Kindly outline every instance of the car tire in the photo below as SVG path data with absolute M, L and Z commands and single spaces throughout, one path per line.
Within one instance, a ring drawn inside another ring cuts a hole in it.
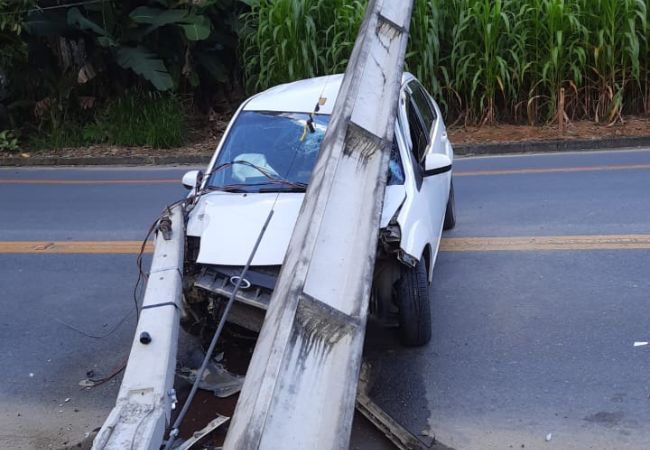
M 450 183 L 450 188 L 448 200 L 445 215 L 443 227 L 444 230 L 449 230 L 454 228 L 456 224 L 455 209 L 455 204 L 454 191 L 453 180 Z
M 397 294 L 399 333 L 402 344 L 406 346 L 423 346 L 431 340 L 431 314 L 429 298 L 429 287 L 426 266 L 422 257 L 414 268 L 405 268 L 400 279 L 397 284 Z

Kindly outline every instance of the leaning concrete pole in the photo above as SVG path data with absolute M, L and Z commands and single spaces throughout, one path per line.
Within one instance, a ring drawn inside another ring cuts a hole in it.
M 185 233 L 183 206 L 178 205 L 166 212 L 159 221 L 151 267 L 135 335 L 116 404 L 95 439 L 91 450 L 159 450 L 165 430 L 171 419 L 171 412 L 177 400 L 173 387 L 179 326 L 179 309 L 181 304 Z
M 225 450 L 270 449 L 348 449 L 357 386 L 386 177 L 412 9 L 412 0 L 370 0 L 342 85 L 322 147 L 258 341 L 224 446 Z

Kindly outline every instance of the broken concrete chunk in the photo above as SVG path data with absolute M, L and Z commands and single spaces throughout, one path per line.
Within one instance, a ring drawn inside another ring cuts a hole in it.
M 211 391 L 219 398 L 227 398 L 239 392 L 243 385 L 244 377 L 229 372 L 222 364 L 211 361 L 208 364 L 198 385 L 200 389 Z M 180 370 L 179 376 L 192 385 L 196 379 L 197 370 L 186 368 Z

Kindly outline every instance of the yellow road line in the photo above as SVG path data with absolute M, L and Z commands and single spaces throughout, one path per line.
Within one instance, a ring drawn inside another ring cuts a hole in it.
M 142 243 L 141 241 L 14 241 L 10 242 L 6 241 L 0 241 L 0 254 L 139 254 Z M 154 246 L 149 241 L 145 247 L 145 251 L 148 253 L 152 252 Z
M 643 169 L 650 169 L 650 164 L 630 164 L 626 165 L 611 165 L 589 166 L 550 168 L 532 168 L 510 169 L 481 170 L 469 171 L 458 170 L 454 172 L 454 176 L 478 176 L 501 175 L 526 174 L 555 173 L 570 173 L 579 172 L 602 171 L 609 171 Z
M 579 172 L 602 171 L 634 170 L 650 169 L 650 164 L 630 164 L 626 165 L 611 165 L 545 168 L 498 169 L 488 170 L 480 170 L 468 171 L 458 170 L 454 172 L 454 176 L 478 176 L 501 175 L 528 174 L 559 173 L 570 173 Z M 136 185 L 159 184 L 180 184 L 180 179 L 171 178 L 161 178 L 157 179 L 0 179 L 0 185 Z
M 636 235 L 598 235 L 576 236 L 532 236 L 510 237 L 467 237 L 445 238 L 441 241 L 440 252 L 484 252 L 507 251 L 568 251 L 591 250 L 619 250 L 650 249 L 650 234 L 638 234 Z M 0 254 L 138 254 L 141 247 L 141 241 L 0 241 Z M 148 242 L 145 248 L 145 253 L 150 253 L 154 250 L 152 242 Z
M 444 252 L 483 252 L 506 251 L 566 251 L 589 250 L 617 250 L 650 249 L 650 235 L 646 234 L 638 235 L 602 235 L 580 236 L 534 236 L 512 237 L 485 237 L 447 238 L 442 240 L 440 250 Z
M 0 184 L 9 185 L 109 185 L 152 184 L 180 184 L 180 179 L 0 179 Z

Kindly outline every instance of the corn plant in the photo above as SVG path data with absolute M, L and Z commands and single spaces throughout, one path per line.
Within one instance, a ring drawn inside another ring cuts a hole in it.
M 592 74 L 596 98 L 593 114 L 595 121 L 606 119 L 610 122 L 620 118 L 623 106 L 623 93 L 629 81 L 640 81 L 640 48 L 646 26 L 646 3 L 642 0 L 582 0 L 582 5 L 585 11 L 590 11 L 589 20 L 591 33 L 588 45 L 592 52 Z
M 464 119 L 465 123 L 493 123 L 498 120 L 537 123 L 549 123 L 559 119 L 622 120 L 622 113 L 650 112 L 650 44 L 648 0 L 415 0 L 406 67 L 420 79 L 443 107 L 449 120 Z M 257 91 L 281 82 L 344 71 L 367 1 L 319 0 L 256 0 L 250 13 L 243 17 L 248 31 L 242 41 L 244 71 L 248 90 Z
M 338 7 L 332 9 L 333 15 L 332 14 L 333 21 L 327 30 L 325 35 L 324 52 L 324 59 L 322 59 L 322 69 L 325 73 L 332 74 L 344 71 L 353 48 L 358 30 L 362 21 L 366 3 L 356 0 L 350 2 L 340 1 Z M 321 17 L 321 22 L 325 19 Z
M 243 56 L 242 60 L 247 90 L 257 91 L 282 82 L 321 75 L 335 73 L 344 69 L 352 49 L 365 9 L 365 2 L 357 1 L 348 2 L 344 0 L 262 0 L 252 6 L 251 11 L 243 15 L 246 30 L 242 40 Z
M 530 86 L 528 96 L 528 110 L 534 112 L 529 114 L 529 120 L 543 116 L 546 120 L 550 120 L 559 114 L 564 115 L 566 111 L 558 111 L 560 90 L 566 88 L 574 99 L 577 96 L 586 70 L 586 53 L 583 45 L 587 35 L 580 13 L 572 2 L 565 0 L 538 0 L 530 3 L 526 13 L 532 16 L 533 20 L 528 21 L 527 49 L 530 62 Z
M 414 5 L 413 18 L 411 25 L 411 33 L 409 37 L 409 46 L 406 56 L 406 68 L 417 76 L 422 82 L 428 86 L 432 94 L 439 98 L 443 98 L 443 89 L 449 85 L 449 75 L 445 68 L 441 66 L 441 39 L 444 31 L 442 28 L 445 22 L 440 0 L 416 0 Z

